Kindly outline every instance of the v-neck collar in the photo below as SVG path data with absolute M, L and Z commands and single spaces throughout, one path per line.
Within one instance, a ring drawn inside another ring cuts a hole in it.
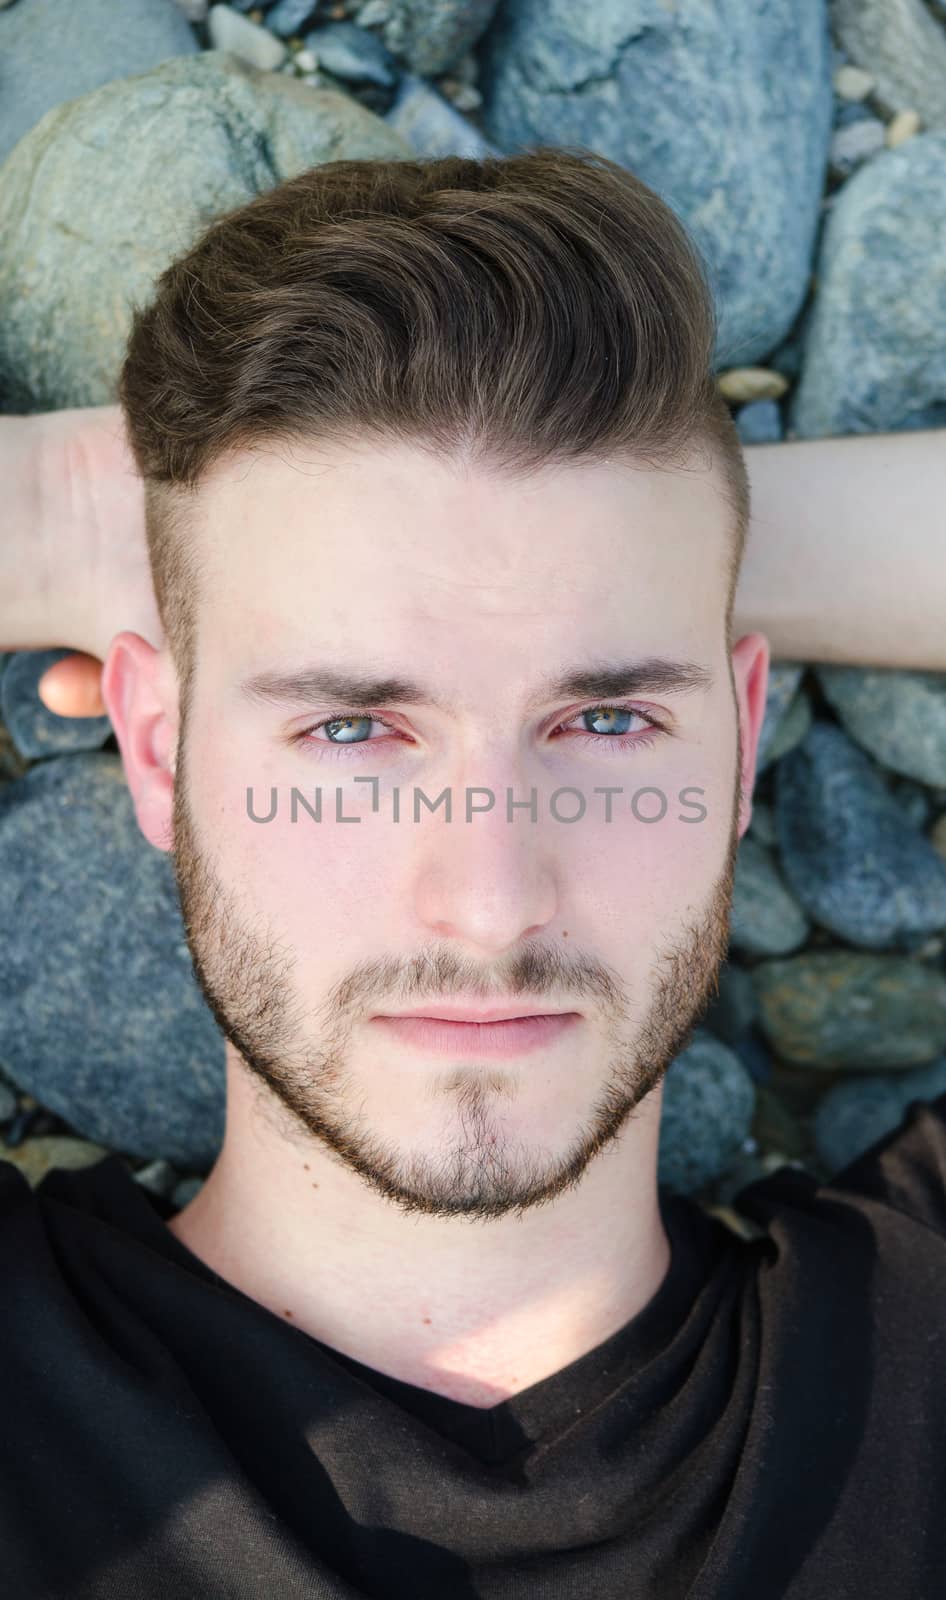
M 618 1386 L 633 1381 L 671 1343 L 723 1253 L 745 1249 L 725 1227 L 689 1198 L 658 1186 L 661 1214 L 671 1248 L 671 1262 L 655 1294 L 628 1323 L 567 1366 L 489 1408 L 475 1407 L 378 1371 L 283 1320 L 215 1272 L 174 1235 L 166 1224 L 177 1213 L 172 1201 L 137 1184 L 120 1155 L 112 1154 L 90 1167 L 74 1171 L 53 1171 L 37 1186 L 43 1195 L 92 1211 L 195 1276 L 251 1306 L 293 1340 L 306 1340 L 318 1353 L 487 1464 L 507 1464 L 543 1441 L 552 1442 L 611 1395 Z

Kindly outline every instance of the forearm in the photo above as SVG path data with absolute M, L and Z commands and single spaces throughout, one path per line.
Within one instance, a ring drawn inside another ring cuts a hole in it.
M 65 557 L 65 542 L 70 539 L 76 563 L 81 565 L 80 536 L 75 530 L 76 508 L 67 511 L 65 475 L 58 467 L 59 449 L 73 413 L 51 413 L 38 416 L 0 416 L 0 477 L 3 531 L 0 540 L 0 649 L 24 649 L 56 644 L 59 629 L 64 640 L 72 625 L 69 594 L 64 582 L 71 564 Z
M 735 602 L 734 637 L 758 629 L 769 637 L 773 658 L 946 671 L 946 429 L 847 436 L 744 447 L 753 499 L 748 542 Z
M 0 540 L 0 648 L 17 649 L 62 646 L 104 658 L 113 635 L 125 627 L 138 631 L 155 644 L 161 639 L 144 537 L 143 486 L 127 445 L 121 409 L 116 405 L 68 409 L 27 417 L 0 417 L 0 481 L 3 487 L 3 531 Z

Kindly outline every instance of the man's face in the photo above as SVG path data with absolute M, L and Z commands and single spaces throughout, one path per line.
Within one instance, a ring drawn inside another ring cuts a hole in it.
M 739 729 L 724 628 L 729 515 L 713 469 L 652 472 L 617 463 L 549 468 L 518 485 L 402 446 L 282 448 L 232 459 L 202 486 L 196 539 L 203 568 L 191 704 L 178 743 L 174 798 L 174 862 L 195 970 L 218 1022 L 260 1084 L 264 1105 L 290 1139 L 317 1137 L 337 1159 L 406 1212 L 492 1217 L 547 1201 L 572 1185 L 660 1082 L 712 990 L 726 947 L 739 814 Z M 530 1050 L 454 1054 L 378 1017 L 449 1002 L 574 1014 Z M 699 669 L 689 687 L 653 678 L 630 695 L 549 691 L 551 682 L 583 669 L 660 660 Z M 271 680 L 314 673 L 410 680 L 438 703 L 380 695 L 366 706 L 298 681 L 290 698 L 277 696 Z M 452 814 L 419 806 L 449 791 Z M 246 681 L 266 677 L 270 692 L 247 693 Z

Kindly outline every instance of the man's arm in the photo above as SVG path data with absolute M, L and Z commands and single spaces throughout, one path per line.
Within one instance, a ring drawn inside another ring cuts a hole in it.
M 745 447 L 752 501 L 748 544 L 736 595 L 734 622 L 735 636 L 758 629 L 768 636 L 774 658 L 946 672 L 946 429 L 838 437 Z
M 25 417 L 0 415 L 0 479 L 3 495 L 3 530 L 0 539 L 0 650 L 69 646 L 79 652 L 56 663 L 41 679 L 40 694 L 51 711 L 70 716 L 96 716 L 106 711 L 100 692 L 101 665 L 113 636 L 128 627 L 158 646 L 164 641 L 149 570 L 145 540 L 143 486 L 127 444 L 121 408 L 115 406 L 66 409 Z
M 850 436 L 744 447 L 752 495 L 751 525 L 735 606 L 736 636 L 759 629 L 771 640 L 773 658 L 946 671 L 946 430 Z M 116 632 L 129 627 L 157 645 L 163 642 L 144 544 L 143 487 L 128 449 L 120 407 L 115 405 L 0 418 L 0 480 L 3 486 L 4 533 L 0 543 L 0 649 L 70 646 L 88 659 L 61 662 L 43 680 L 43 699 L 63 715 L 103 712 L 95 671 Z

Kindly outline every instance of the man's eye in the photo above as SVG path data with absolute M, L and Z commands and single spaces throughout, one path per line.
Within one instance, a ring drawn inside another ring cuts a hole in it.
M 621 749 L 652 742 L 653 737 L 667 730 L 656 718 L 638 709 L 599 704 L 584 709 L 554 729 L 552 733 L 582 740 L 589 746 L 613 744 Z M 378 741 L 369 737 L 371 728 L 375 726 L 396 735 L 397 729 L 382 718 L 366 714 L 336 714 L 304 729 L 294 737 L 294 742 L 303 745 L 321 745 L 340 751 Z M 576 722 L 584 723 L 582 727 L 573 727 Z M 316 738 L 323 731 L 326 737 Z
M 372 724 L 378 720 L 369 716 L 355 716 L 337 717 L 318 724 L 306 731 L 312 733 L 323 727 L 331 736 L 328 742 L 335 744 L 363 743 Z

